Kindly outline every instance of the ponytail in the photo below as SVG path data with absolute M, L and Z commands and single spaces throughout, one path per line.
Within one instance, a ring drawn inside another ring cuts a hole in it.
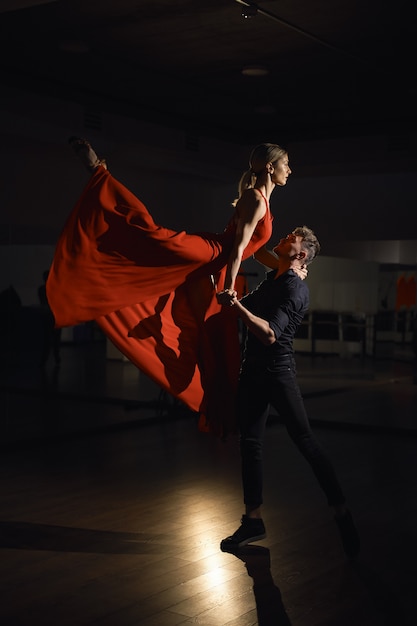
M 250 169 L 243 173 L 239 182 L 238 189 L 238 197 L 233 201 L 232 205 L 235 206 L 243 194 L 245 190 L 253 188 L 256 182 L 257 175 Z

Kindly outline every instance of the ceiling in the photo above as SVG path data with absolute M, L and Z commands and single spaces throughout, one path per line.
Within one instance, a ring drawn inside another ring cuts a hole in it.
M 395 134 L 413 132 L 416 124 L 416 74 L 414 61 L 417 45 L 416 22 L 412 2 L 377 0 L 266 0 L 255 3 L 231 0 L 0 0 L 0 83 L 81 103 L 89 110 L 97 113 L 112 112 L 183 129 L 192 134 L 209 136 L 245 143 L 354 136 L 384 132 Z M 269 73 L 264 76 L 244 76 L 241 69 L 249 66 L 263 66 Z M 243 17 L 245 10 L 254 13 L 252 17 Z

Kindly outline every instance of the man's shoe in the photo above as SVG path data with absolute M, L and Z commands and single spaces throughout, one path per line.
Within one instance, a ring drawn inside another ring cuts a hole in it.
M 339 530 L 344 550 L 348 558 L 354 558 L 359 554 L 360 548 L 360 538 L 349 510 L 342 517 L 334 517 Z
M 220 545 L 221 551 L 232 551 L 242 547 L 252 542 L 261 540 L 266 537 L 266 530 L 262 519 L 254 518 L 250 518 L 243 514 L 241 521 L 241 526 L 230 536 L 222 540 Z

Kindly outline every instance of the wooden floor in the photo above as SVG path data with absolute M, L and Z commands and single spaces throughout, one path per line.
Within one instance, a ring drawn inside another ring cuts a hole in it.
M 332 516 L 308 466 L 293 446 L 276 416 L 271 416 L 265 455 L 265 497 L 264 516 L 268 537 L 234 555 L 220 552 L 219 541 L 238 527 L 242 511 L 237 444 L 234 438 L 225 443 L 198 432 L 195 418 L 162 395 L 128 363 L 108 361 L 92 347 L 63 346 L 61 368 L 55 369 L 52 362 L 43 372 L 31 360 L 4 366 L 1 396 L 4 409 L 0 469 L 1 501 L 0 530 L 0 623 L 5 626 L 169 626 L 197 624 L 211 626 L 415 626 L 417 622 L 417 390 L 410 361 L 379 363 L 337 359 L 323 360 L 299 359 L 300 380 L 315 432 L 333 460 L 361 534 L 363 549 L 355 563 L 345 559 Z

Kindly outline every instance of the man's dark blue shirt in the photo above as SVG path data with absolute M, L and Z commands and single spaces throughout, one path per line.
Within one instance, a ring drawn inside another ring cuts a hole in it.
M 293 354 L 293 342 L 295 334 L 303 319 L 309 305 L 309 290 L 306 284 L 291 269 L 276 278 L 276 270 L 268 272 L 265 280 L 260 283 L 257 288 L 242 299 L 242 304 L 255 315 L 267 321 L 275 334 L 276 340 L 272 345 L 265 345 L 248 330 L 245 348 L 245 359 L 263 361 L 284 355 Z

